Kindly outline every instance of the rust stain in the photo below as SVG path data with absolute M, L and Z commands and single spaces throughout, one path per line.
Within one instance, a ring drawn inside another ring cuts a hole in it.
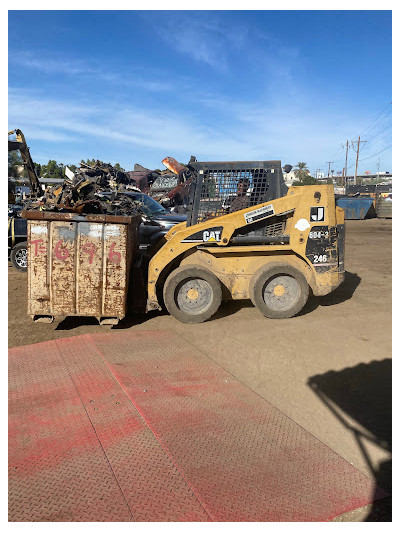
M 187 167 L 183 165 L 171 157 L 167 157 L 162 160 L 162 164 L 168 168 L 169 170 L 175 174 L 179 174 L 187 169 Z
M 102 222 L 74 221 L 66 220 L 28 220 L 28 314 L 33 317 L 39 315 L 62 316 L 124 317 L 126 313 L 126 305 L 130 266 L 137 244 L 137 229 L 138 221 L 131 219 L 131 224 L 108 223 Z

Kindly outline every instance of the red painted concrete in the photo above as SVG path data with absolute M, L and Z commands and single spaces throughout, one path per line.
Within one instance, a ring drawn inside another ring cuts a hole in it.
M 10 521 L 324 521 L 373 501 L 374 483 L 327 447 L 174 333 L 159 331 L 127 332 L 112 334 L 87 335 L 10 349 L 9 509 Z M 377 498 L 386 494 L 378 491 Z

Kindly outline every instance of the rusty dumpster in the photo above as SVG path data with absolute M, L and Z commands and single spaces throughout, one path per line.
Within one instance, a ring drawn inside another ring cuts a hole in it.
M 141 216 L 89 215 L 84 216 L 73 213 L 65 213 L 38 211 L 24 211 L 22 216 L 28 220 L 27 228 L 28 238 L 28 313 L 34 321 L 52 322 L 55 317 L 78 316 L 88 316 L 97 318 L 101 324 L 115 324 L 126 315 L 127 307 L 127 297 L 131 264 L 138 248 L 138 227 Z
M 344 209 L 345 215 L 345 220 L 363 220 L 369 215 L 373 213 L 373 198 L 367 196 L 359 197 L 341 197 L 337 199 L 337 204 L 340 208 Z

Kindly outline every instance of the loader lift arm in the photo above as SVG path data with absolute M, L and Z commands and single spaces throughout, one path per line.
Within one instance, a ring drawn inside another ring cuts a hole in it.
M 12 140 L 8 139 L 8 151 L 19 150 L 25 167 L 27 169 L 30 185 L 32 195 L 37 195 L 40 191 L 40 185 L 39 181 L 31 155 L 24 136 L 21 130 L 16 129 L 9 132 L 8 133 L 9 136 L 15 134 L 16 136 L 16 140 Z

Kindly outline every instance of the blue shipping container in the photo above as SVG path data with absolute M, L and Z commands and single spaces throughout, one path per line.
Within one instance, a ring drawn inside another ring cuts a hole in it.
M 345 219 L 356 219 L 360 220 L 365 218 L 373 203 L 373 198 L 367 197 L 343 197 L 337 199 L 337 205 L 342 208 L 345 212 Z

